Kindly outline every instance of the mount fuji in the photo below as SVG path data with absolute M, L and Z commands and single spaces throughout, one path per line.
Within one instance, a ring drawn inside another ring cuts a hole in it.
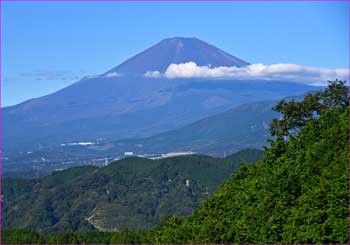
M 48 95 L 38 98 L 32 99 L 10 107 L 3 108 L 3 138 L 5 151 L 38 149 L 43 146 L 54 145 L 69 142 L 111 140 L 146 137 L 169 130 L 175 129 L 201 119 L 227 110 L 237 105 L 248 102 L 268 100 L 303 94 L 307 91 L 314 90 L 315 87 L 293 82 L 283 81 L 255 81 L 203 78 L 178 78 L 170 79 L 162 76 L 157 78 L 145 77 L 145 73 L 152 71 L 165 72 L 169 65 L 190 62 L 194 62 L 200 66 L 209 65 L 213 67 L 225 66 L 243 67 L 250 64 L 205 42 L 195 38 L 176 37 L 163 40 L 106 72 L 100 75 L 85 77 L 70 86 Z

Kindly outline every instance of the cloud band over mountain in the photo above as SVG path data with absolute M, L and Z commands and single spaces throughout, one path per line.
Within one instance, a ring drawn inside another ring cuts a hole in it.
M 335 69 L 312 67 L 293 64 L 273 64 L 269 65 L 261 64 L 253 64 L 242 67 L 230 67 L 222 66 L 218 67 L 204 66 L 198 66 L 195 62 L 191 62 L 176 64 L 170 64 L 163 74 L 158 71 L 149 71 L 144 74 L 147 77 L 185 78 L 213 78 L 224 79 L 226 78 L 242 80 L 253 80 L 257 79 L 264 80 L 284 80 L 308 83 L 318 85 L 322 84 L 329 80 L 340 79 L 347 80 L 349 76 L 349 69 Z

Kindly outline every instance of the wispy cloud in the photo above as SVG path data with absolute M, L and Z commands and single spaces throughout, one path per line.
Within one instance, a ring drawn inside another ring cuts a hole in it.
M 349 76 L 349 69 L 335 69 L 312 67 L 293 64 L 273 64 L 269 65 L 261 64 L 252 64 L 241 68 L 235 67 L 227 67 L 223 66 L 219 67 L 199 66 L 194 62 L 186 62 L 188 63 L 172 64 L 166 69 L 165 74 L 162 74 L 158 71 L 150 71 L 146 74 L 159 74 L 158 77 L 175 78 L 201 78 L 224 79 L 251 80 L 259 79 L 260 80 L 282 80 L 299 82 L 319 85 L 325 83 L 329 80 L 340 79 L 347 80 Z
M 32 78 L 36 80 L 45 80 L 49 81 L 56 80 L 70 80 L 77 79 L 80 77 L 71 71 L 61 70 L 49 70 L 43 71 L 45 70 L 41 71 L 27 72 L 20 73 L 16 76 L 23 79 L 28 77 Z
M 122 74 L 115 72 L 109 72 L 111 73 L 107 73 L 107 74 L 103 76 L 109 78 L 115 77 L 119 77 L 123 75 Z
M 3 78 L 3 82 L 8 82 L 15 81 L 19 80 L 18 77 L 14 76 L 6 76 Z
M 23 80 L 29 78 L 32 80 L 45 81 L 57 81 L 78 80 L 82 80 L 95 78 L 99 77 L 109 78 L 120 77 L 124 75 L 116 72 L 110 72 L 106 74 L 102 74 L 98 75 L 94 74 L 90 75 L 85 75 L 84 77 L 84 73 L 87 74 L 85 70 L 76 71 L 64 70 L 33 70 L 35 71 L 30 71 L 14 73 L 7 74 L 6 79 L 6 81 L 21 80 Z
M 144 74 L 145 77 L 154 78 L 158 78 L 162 76 L 162 74 L 158 71 L 149 71 Z

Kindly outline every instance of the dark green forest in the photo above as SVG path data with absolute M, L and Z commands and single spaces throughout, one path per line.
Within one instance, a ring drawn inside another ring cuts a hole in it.
M 130 157 L 112 163 L 105 167 L 85 166 L 70 168 L 66 170 L 57 172 L 42 178 L 29 180 L 17 179 L 5 179 L 3 183 L 4 204 L 3 209 L 3 225 L 4 229 L 15 228 L 29 228 L 46 234 L 53 233 L 62 233 L 66 231 L 116 231 L 126 229 L 132 230 L 149 228 L 160 222 L 165 214 L 187 216 L 198 206 L 200 201 L 209 195 L 225 180 L 229 178 L 231 173 L 237 169 L 242 161 L 249 161 L 254 162 L 263 158 L 262 150 L 245 150 L 224 158 L 216 158 L 198 155 L 181 156 L 154 160 L 137 157 Z
M 349 243 L 348 234 L 348 203 L 349 113 L 348 90 L 344 81 L 329 82 L 328 88 L 322 91 L 307 94 L 302 101 L 281 101 L 273 108 L 283 116 L 272 121 L 270 131 L 274 138 L 264 152 L 264 158 L 255 164 L 242 163 L 237 171 L 233 171 L 230 178 L 219 186 L 212 194 L 201 200 L 199 206 L 185 217 L 174 215 L 163 217 L 159 223 L 144 229 L 127 229 L 117 232 L 83 232 L 79 231 L 50 234 L 24 229 L 9 229 L 2 232 L 3 243 L 147 243 L 345 243 Z M 11 195 L 17 195 L 14 190 Z

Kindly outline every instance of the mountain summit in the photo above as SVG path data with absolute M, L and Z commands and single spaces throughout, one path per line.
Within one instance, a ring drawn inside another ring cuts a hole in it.
M 249 63 L 231 55 L 216 47 L 196 38 L 175 37 L 164 39 L 153 46 L 127 60 L 106 73 L 115 72 L 122 74 L 142 74 L 148 71 L 155 71 L 164 72 L 170 64 L 175 64 L 193 61 L 198 65 L 210 65 L 214 67 L 223 66 L 231 66 L 242 67 L 250 64 Z

